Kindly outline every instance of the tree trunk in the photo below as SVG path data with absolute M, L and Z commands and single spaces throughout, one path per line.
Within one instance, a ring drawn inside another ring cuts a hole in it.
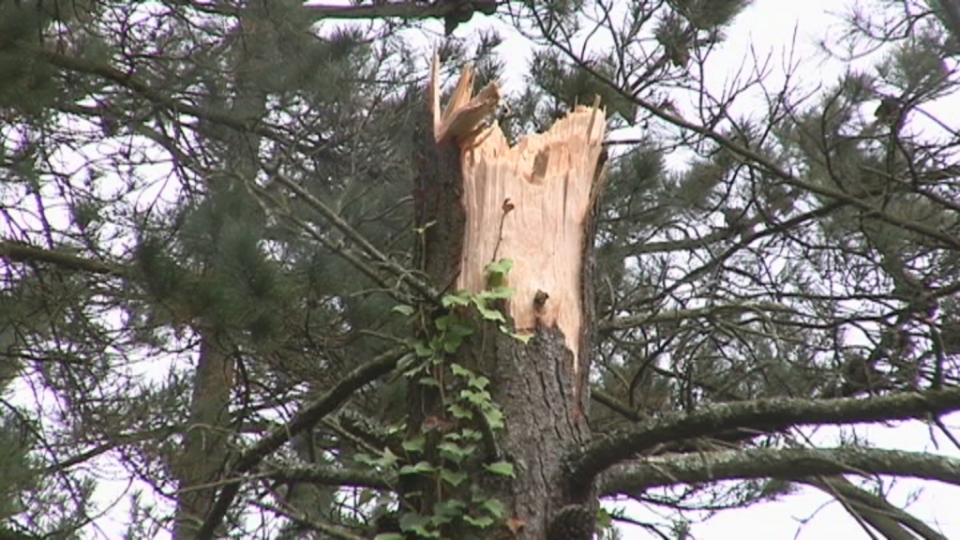
M 233 346 L 228 332 L 220 330 L 220 320 L 193 320 L 193 331 L 199 336 L 200 349 L 190 405 L 190 425 L 185 438 L 177 478 L 180 490 L 175 516 L 174 540 L 192 540 L 203 530 L 217 492 L 217 484 L 226 469 L 230 454 L 230 441 L 235 432 L 236 419 L 230 415 L 231 394 L 235 380 L 235 359 L 230 353 Z M 267 95 L 257 80 L 268 61 L 277 23 L 271 17 L 271 3 L 266 0 L 252 0 L 245 4 L 239 26 L 233 31 L 236 42 L 232 78 L 236 98 L 229 105 L 217 97 L 208 97 L 207 106 L 214 108 L 228 108 L 232 116 L 250 121 L 262 118 L 265 113 Z M 206 197 L 215 197 L 232 190 L 245 189 L 242 183 L 255 181 L 259 169 L 258 155 L 262 139 L 258 135 L 210 125 L 205 129 L 209 143 L 223 143 L 220 167 L 229 173 L 206 179 Z M 213 536 L 223 536 L 222 528 L 218 527 Z M 240 220 L 246 217 L 231 215 L 226 218 Z
M 487 265 L 506 258 L 514 262 L 504 282 L 514 293 L 495 305 L 507 315 L 510 332 L 530 340 L 525 343 L 496 323 L 486 322 L 430 376 L 442 380 L 452 361 L 490 379 L 491 397 L 505 417 L 505 428 L 491 435 L 490 426 L 480 426 L 488 434 L 483 461 L 507 461 L 513 465 L 513 479 L 486 482 L 484 487 L 506 505 L 506 515 L 499 525 L 504 536 L 525 539 L 592 537 L 597 499 L 591 489 L 574 493 L 566 488 L 563 455 L 590 440 L 585 415 L 589 398 L 588 379 L 594 321 L 590 286 L 593 207 L 602 182 L 601 159 L 605 117 L 598 107 L 579 107 L 544 133 L 528 137 L 511 147 L 497 125 L 483 126 L 498 106 L 499 91 L 493 83 L 472 97 L 472 71 L 466 67 L 447 108 L 440 114 L 435 59 L 428 93 L 428 120 L 422 135 L 418 192 L 418 222 L 424 235 L 419 255 L 421 269 L 441 288 L 478 294 L 491 286 Z M 411 382 L 410 434 L 426 433 L 428 441 L 437 444 L 445 427 L 456 422 L 443 398 L 445 390 Z M 408 479 L 400 491 L 424 513 L 446 498 L 457 496 L 457 489 Z M 432 321 L 446 312 L 432 311 Z
M 179 540 L 193 539 L 210 509 L 215 491 L 199 488 L 205 485 L 216 485 L 226 465 L 230 435 L 230 423 L 229 400 L 235 377 L 233 363 L 221 348 L 212 332 L 204 334 L 201 340 L 191 402 L 190 421 L 184 440 L 182 454 L 176 468 L 180 492 L 177 501 L 173 538 Z

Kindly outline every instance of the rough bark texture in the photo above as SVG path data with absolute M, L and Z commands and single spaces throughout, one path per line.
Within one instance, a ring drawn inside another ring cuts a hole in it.
M 426 230 L 418 252 L 421 269 L 441 288 L 479 292 L 486 287 L 485 265 L 505 257 L 515 261 L 506 283 L 516 293 L 502 306 L 519 332 L 533 336 L 527 345 L 501 332 L 496 325 L 486 324 L 451 359 L 490 378 L 493 397 L 506 418 L 506 429 L 497 433 L 495 449 L 488 449 L 487 459 L 505 459 L 513 463 L 516 478 L 487 487 L 507 505 L 513 531 L 505 537 L 528 539 L 591 537 L 595 520 L 595 494 L 593 489 L 565 490 L 563 455 L 589 442 L 585 413 L 589 397 L 587 388 L 593 320 L 585 275 L 590 271 L 592 209 L 600 177 L 597 170 L 605 121 L 601 109 L 582 108 L 559 122 L 559 128 L 509 146 L 497 126 L 486 127 L 481 124 L 495 109 L 499 95 L 495 86 L 486 87 L 474 98 L 469 90 L 473 80 L 467 68 L 445 112 L 440 116 L 433 73 L 419 146 L 418 222 Z M 410 390 L 411 431 L 417 432 L 428 422 L 447 419 L 438 393 L 413 381 Z M 424 511 L 439 499 L 427 483 L 408 479 L 401 489 L 406 496 L 419 491 L 418 503 Z

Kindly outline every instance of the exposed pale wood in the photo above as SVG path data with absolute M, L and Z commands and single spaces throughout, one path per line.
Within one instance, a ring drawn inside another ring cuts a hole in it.
M 583 316 L 582 285 L 584 242 L 596 187 L 597 171 L 605 130 L 604 111 L 596 104 L 592 107 L 580 107 L 555 123 L 547 132 L 526 137 L 511 147 L 496 123 L 485 127 L 485 122 L 498 106 L 500 93 L 494 82 L 473 97 L 471 91 L 474 75 L 469 67 L 465 69 L 446 109 L 439 115 L 436 60 L 431 75 L 431 97 L 435 113 L 434 132 L 437 143 L 453 136 L 460 148 L 463 183 L 463 203 L 467 221 L 456 288 L 478 292 L 486 286 L 484 268 L 489 263 L 506 257 L 515 262 L 507 283 L 516 292 L 508 303 L 508 312 L 520 332 L 531 333 L 540 325 L 559 328 L 574 356 L 572 371 L 577 374 Z

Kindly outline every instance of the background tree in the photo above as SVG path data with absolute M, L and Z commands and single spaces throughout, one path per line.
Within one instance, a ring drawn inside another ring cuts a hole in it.
M 464 470 L 435 469 L 439 453 L 486 444 L 441 447 L 417 436 L 419 410 L 405 377 L 436 320 L 430 298 L 453 292 L 423 272 L 415 255 L 429 224 L 417 220 L 417 144 L 429 52 L 410 44 L 410 36 L 428 35 L 448 67 L 473 60 L 480 84 L 504 75 L 496 35 L 468 35 L 456 26 L 478 10 L 507 20 L 536 46 L 524 93 L 509 97 L 499 122 L 511 138 L 546 129 L 558 117 L 599 95 L 610 113 L 609 172 L 597 213 L 591 440 L 562 448 L 566 475 L 554 490 L 584 489 L 590 498 L 624 496 L 673 511 L 674 524 L 648 525 L 652 537 L 684 537 L 684 515 L 767 502 L 806 484 L 839 499 L 864 528 L 887 538 L 944 538 L 933 528 L 884 500 L 881 476 L 914 476 L 956 484 L 957 461 L 942 456 L 878 449 L 857 441 L 831 448 L 813 446 L 802 426 L 922 418 L 960 447 L 939 416 L 960 408 L 958 378 L 958 129 L 932 113 L 931 104 L 955 92 L 956 43 L 948 3 L 884 2 L 850 18 L 847 37 L 855 52 L 874 51 L 872 65 L 850 56 L 846 75 L 804 95 L 791 72 L 783 89 L 764 87 L 763 72 L 715 95 L 711 57 L 746 1 L 356 3 L 342 8 L 262 0 L 230 2 L 76 0 L 0 3 L 0 112 L 3 285 L 0 291 L 1 446 L 0 539 L 95 535 L 102 512 L 121 499 L 92 493 L 106 478 L 130 478 L 128 538 L 153 538 L 163 529 L 178 539 L 245 536 L 362 538 L 402 531 L 409 536 L 465 527 L 480 537 L 530 537 L 550 524 L 583 523 L 582 507 L 524 516 L 496 501 L 531 488 L 516 471 L 466 459 Z M 410 477 L 429 477 L 446 492 L 473 485 L 487 502 L 482 514 L 454 505 L 415 507 Z M 512 411 L 497 392 L 506 383 L 480 369 L 467 383 L 491 379 L 496 410 Z M 767 98 L 766 109 L 739 116 L 732 112 L 758 91 Z M 451 38 L 421 30 L 442 19 Z M 424 307 L 412 321 L 396 305 Z M 677 155 L 688 156 L 682 168 L 667 164 Z M 506 429 L 522 420 L 507 413 Z

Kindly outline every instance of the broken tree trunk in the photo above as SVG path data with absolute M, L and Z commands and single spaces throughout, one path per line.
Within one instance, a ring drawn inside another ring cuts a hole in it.
M 473 72 L 465 67 L 447 107 L 441 112 L 438 82 L 438 66 L 435 58 L 431 73 L 418 156 L 417 219 L 423 234 L 417 250 L 420 267 L 440 289 L 479 292 L 487 288 L 486 266 L 492 262 L 507 258 L 514 262 L 505 284 L 515 292 L 501 307 L 513 324 L 514 332 L 532 337 L 526 345 L 487 324 L 448 359 L 489 378 L 492 397 L 504 414 L 505 426 L 486 447 L 485 461 L 506 460 L 513 464 L 515 478 L 486 484 L 507 507 L 498 538 L 591 538 L 595 521 L 596 498 L 592 489 L 571 493 L 564 480 L 563 455 L 587 442 L 590 435 L 585 416 L 589 397 L 588 377 L 594 321 L 590 280 L 593 207 L 601 186 L 601 158 L 606 116 L 598 107 L 579 107 L 541 134 L 530 135 L 511 146 L 497 125 L 489 122 L 499 103 L 500 93 L 495 83 L 472 95 Z M 456 422 L 442 402 L 441 391 L 415 381 L 410 386 L 410 434 L 427 433 L 428 447 L 442 440 L 443 426 Z M 404 478 L 401 493 L 407 504 L 426 514 L 464 490 L 427 479 Z

